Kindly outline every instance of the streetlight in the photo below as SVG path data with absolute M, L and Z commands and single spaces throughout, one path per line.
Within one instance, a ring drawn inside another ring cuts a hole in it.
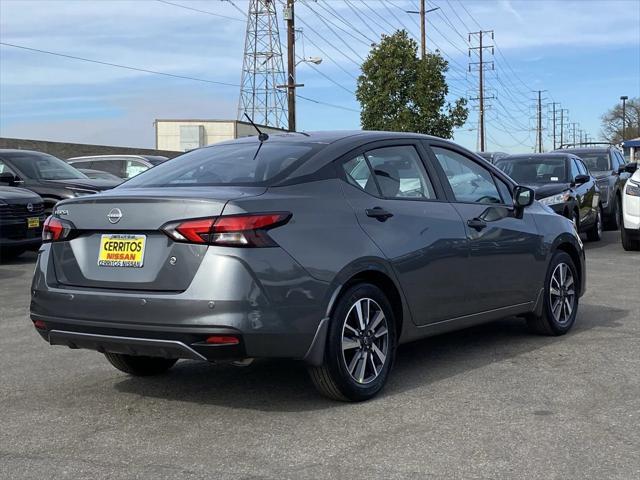
M 425 0 L 421 0 L 420 5 L 420 11 L 410 10 L 405 11 L 406 13 L 413 14 L 419 14 L 421 18 L 420 17 L 421 37 L 421 58 L 424 59 L 426 55 L 426 14 L 440 9 L 440 7 L 436 7 L 425 11 Z
M 305 58 L 301 58 L 296 62 L 296 66 L 300 64 L 301 63 L 311 63 L 317 65 L 321 64 L 323 60 L 321 57 L 317 57 L 312 56 Z
M 622 100 L 622 141 L 626 140 L 625 139 L 626 129 L 626 101 L 629 97 L 625 95 L 620 97 L 620 100 Z

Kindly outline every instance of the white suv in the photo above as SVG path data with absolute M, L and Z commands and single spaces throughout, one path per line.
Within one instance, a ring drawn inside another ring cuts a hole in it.
M 621 230 L 622 243 L 625 250 L 640 250 L 640 170 L 637 163 L 631 163 L 626 166 L 626 170 L 630 172 L 634 172 L 631 178 L 627 181 L 623 191 L 622 209 L 623 213 L 623 223 Z

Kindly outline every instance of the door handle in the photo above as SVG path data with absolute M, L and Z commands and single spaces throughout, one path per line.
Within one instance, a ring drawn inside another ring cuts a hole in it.
M 486 227 L 487 226 L 486 222 L 478 218 L 476 218 L 468 220 L 467 225 L 471 228 L 476 229 L 474 230 L 480 231 Z
M 389 218 L 393 216 L 393 214 L 380 207 L 375 207 L 371 209 L 366 209 L 366 215 L 369 217 L 375 218 L 379 221 L 384 222 Z

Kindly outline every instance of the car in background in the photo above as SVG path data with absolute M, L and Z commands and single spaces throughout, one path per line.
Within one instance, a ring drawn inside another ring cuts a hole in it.
M 596 241 L 601 240 L 603 225 L 599 190 L 594 177 L 590 175 L 589 171 L 581 159 L 575 155 L 565 152 L 561 153 L 551 153 L 510 155 L 499 160 L 495 165 L 519 184 L 528 186 L 535 191 L 536 200 L 549 207 L 555 212 L 571 220 L 578 232 L 586 232 L 589 240 Z
M 168 158 L 163 156 L 141 155 L 98 155 L 94 156 L 86 156 L 69 158 L 65 161 L 79 169 L 88 169 L 102 171 L 109 173 L 121 179 L 126 179 L 131 178 L 147 170 L 168 160 Z
M 626 172 L 632 175 L 627 182 L 623 190 L 621 235 L 623 248 L 629 251 L 635 251 L 640 250 L 640 169 L 638 169 L 638 163 L 634 162 L 626 165 Z
M 56 157 L 42 152 L 23 150 L 0 149 L 0 185 L 18 186 L 33 191 L 42 197 L 46 214 L 52 213 L 54 205 L 61 200 L 71 198 L 93 194 L 116 186 L 119 182 L 109 180 L 91 179 L 77 169 Z
M 104 193 L 62 202 L 44 227 L 42 247 L 34 273 L 30 312 L 35 329 L 50 344 L 101 351 L 115 368 L 132 375 L 155 375 L 169 370 L 180 358 L 247 364 L 254 358 L 302 359 L 308 366 L 313 383 L 325 396 L 344 401 L 364 401 L 380 392 L 390 373 L 398 344 L 512 315 L 525 316 L 532 331 L 552 336 L 567 333 L 574 323 L 586 281 L 583 245 L 571 222 L 534 201 L 534 191 L 515 183 L 500 170 L 453 142 L 420 134 L 358 131 L 273 135 L 232 140 L 192 151 L 141 174 Z
M 0 259 L 13 258 L 30 249 L 36 249 L 40 246 L 42 229 L 45 219 L 44 204 L 42 198 L 30 190 L 14 187 L 0 186 Z
M 78 170 L 86 175 L 90 178 L 95 179 L 104 179 L 116 181 L 120 183 L 124 180 L 110 173 L 104 171 L 88 169 L 80 168 Z
M 625 159 L 621 151 L 617 148 L 608 144 L 604 145 L 595 142 L 592 146 L 562 148 L 556 152 L 573 154 L 581 158 L 591 174 L 596 180 L 600 193 L 600 202 L 602 206 L 604 224 L 606 228 L 613 230 L 620 228 L 622 217 L 622 191 L 625 183 L 630 175 L 625 169 Z
M 497 152 L 476 152 L 476 154 L 484 159 L 490 163 L 494 164 L 500 159 L 510 155 L 504 152 L 500 152 L 496 151 Z

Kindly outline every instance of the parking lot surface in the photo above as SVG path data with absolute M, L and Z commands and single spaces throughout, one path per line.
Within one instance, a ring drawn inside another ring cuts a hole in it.
M 150 378 L 131 378 L 113 369 L 100 353 L 49 346 L 41 340 L 28 319 L 29 289 L 35 254 L 0 266 L 0 477 L 9 479 L 90 478 L 154 478 L 276 479 L 359 478 L 567 479 L 572 478 L 640 479 L 640 254 L 622 251 L 619 232 L 607 232 L 603 242 L 587 244 L 588 291 L 581 301 L 576 327 L 566 337 L 552 338 L 529 335 L 522 320 L 511 319 L 402 346 L 390 382 L 378 398 L 362 404 L 335 403 L 318 396 L 300 363 L 264 360 L 244 368 L 181 361 L 166 375 Z

